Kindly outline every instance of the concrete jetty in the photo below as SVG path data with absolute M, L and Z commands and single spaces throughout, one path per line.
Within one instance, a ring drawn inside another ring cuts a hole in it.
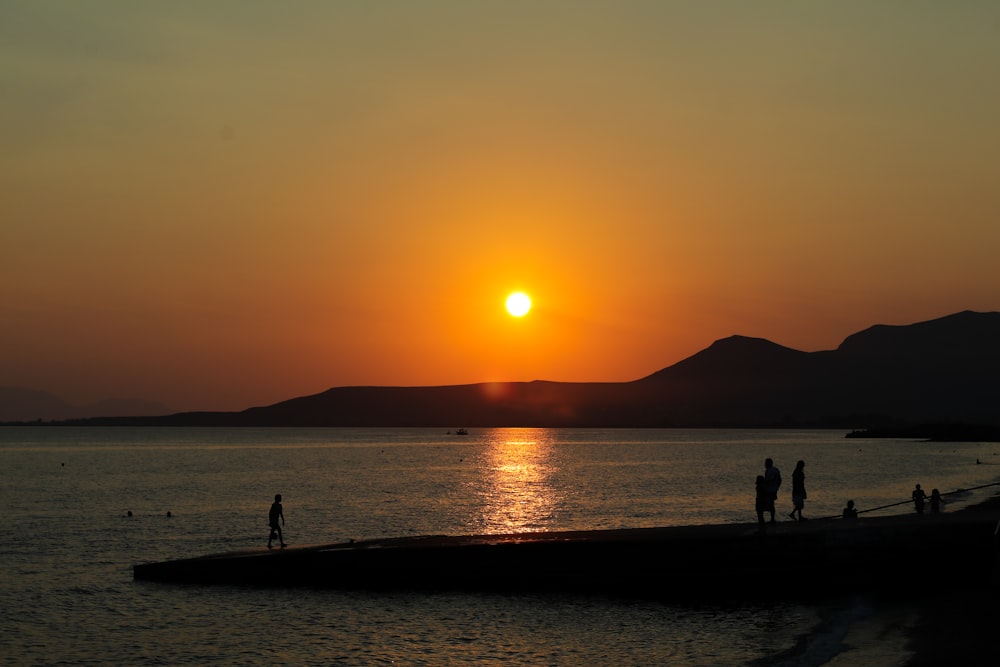
M 135 580 L 180 583 L 384 590 L 452 590 L 592 593 L 666 599 L 772 596 L 806 597 L 858 590 L 911 590 L 964 585 L 990 585 L 997 562 L 997 534 L 1000 510 L 967 511 L 951 514 L 892 516 L 852 520 L 830 519 L 769 524 L 764 534 L 758 534 L 756 523 L 609 530 L 453 536 L 421 536 L 273 549 L 259 549 L 134 565 Z

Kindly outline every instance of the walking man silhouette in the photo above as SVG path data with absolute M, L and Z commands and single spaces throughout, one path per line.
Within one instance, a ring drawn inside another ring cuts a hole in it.
M 269 522 L 270 530 L 267 547 L 272 549 L 272 541 L 277 538 L 282 548 L 287 546 L 283 539 L 281 526 L 284 522 L 283 510 L 281 502 L 282 496 L 277 493 L 269 511 Z

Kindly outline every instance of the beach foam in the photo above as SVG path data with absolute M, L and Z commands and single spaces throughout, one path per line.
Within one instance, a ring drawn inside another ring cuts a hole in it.
M 919 618 L 917 612 L 911 609 L 897 607 L 895 608 L 881 609 L 851 624 L 843 641 L 845 649 L 823 664 L 823 667 L 902 667 L 907 664 L 914 653 L 907 649 L 908 633 L 915 625 Z
M 863 598 L 857 598 L 826 607 L 821 613 L 820 621 L 811 632 L 800 638 L 795 647 L 786 653 L 754 664 L 766 664 L 772 667 L 904 667 L 914 654 L 907 649 L 908 633 L 920 619 L 916 611 L 897 605 L 886 605 Z

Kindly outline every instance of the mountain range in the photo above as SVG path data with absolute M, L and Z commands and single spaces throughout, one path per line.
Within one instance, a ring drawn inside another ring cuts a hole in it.
M 427 387 L 358 386 L 333 388 L 321 393 L 236 412 L 190 412 L 158 417 L 122 417 L 81 420 L 74 423 L 201 426 L 516 427 L 723 427 L 884 428 L 921 423 L 954 423 L 1000 425 L 1000 313 L 966 311 L 933 320 L 902 326 L 876 325 L 847 337 L 836 350 L 809 352 L 794 350 L 763 339 L 738 336 L 721 339 L 692 356 L 641 379 L 618 383 L 509 382 Z

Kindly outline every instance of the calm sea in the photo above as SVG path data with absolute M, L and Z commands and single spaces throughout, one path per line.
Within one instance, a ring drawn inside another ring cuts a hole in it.
M 0 500 L 8 531 L 0 557 L 0 659 L 16 665 L 251 665 L 279 663 L 309 665 L 736 665 L 776 663 L 823 664 L 842 647 L 831 633 L 865 606 L 855 600 L 823 608 L 787 604 L 679 605 L 591 596 L 377 593 L 167 585 L 132 581 L 133 564 L 265 546 L 267 510 L 275 493 L 284 494 L 286 540 L 294 546 L 393 536 L 637 527 L 753 521 L 753 484 L 765 457 L 773 457 L 786 479 L 779 502 L 782 518 L 790 509 L 790 479 L 796 460 L 806 460 L 807 518 L 838 514 L 849 497 L 863 510 L 907 499 L 915 483 L 944 492 L 996 482 L 1000 474 L 998 444 L 847 440 L 840 431 L 494 429 L 452 436 L 439 429 L 84 429 L 54 427 L 0 428 Z M 950 511 L 990 495 L 984 490 L 945 497 Z M 786 657 L 806 637 L 812 649 Z M 911 511 L 904 505 L 880 514 Z

